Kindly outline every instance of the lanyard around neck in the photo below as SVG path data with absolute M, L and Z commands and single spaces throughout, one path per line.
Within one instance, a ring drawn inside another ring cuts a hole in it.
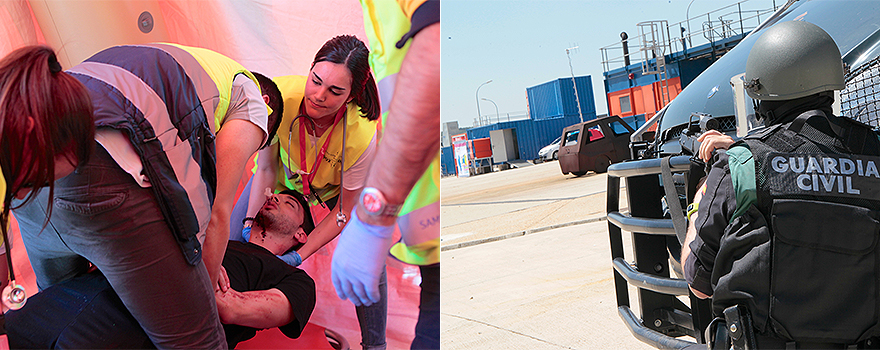
M 320 164 L 329 145 L 334 130 L 336 125 L 342 118 L 345 114 L 346 110 L 346 106 L 342 106 L 339 110 L 334 118 L 334 122 L 329 129 L 329 133 L 316 157 L 311 170 L 308 168 L 305 147 L 306 149 L 305 138 L 307 137 L 304 123 L 300 122 L 299 128 L 300 148 L 300 167 L 304 172 L 301 176 L 303 184 L 303 191 L 304 195 L 309 196 L 311 187 L 310 184 L 314 178 Z M 314 133 L 318 133 L 316 129 Z M 341 152 L 345 152 L 344 148 Z M 315 129 L 313 124 L 313 129 Z M 315 136 L 319 138 L 316 134 Z

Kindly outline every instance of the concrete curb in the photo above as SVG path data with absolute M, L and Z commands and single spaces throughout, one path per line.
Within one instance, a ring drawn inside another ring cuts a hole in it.
M 606 216 L 603 216 L 553 225 L 520 231 L 499 236 L 491 237 L 441 246 L 441 252 L 451 250 L 478 245 L 480 244 L 503 240 L 509 238 L 517 237 L 559 228 L 597 222 L 606 220 Z

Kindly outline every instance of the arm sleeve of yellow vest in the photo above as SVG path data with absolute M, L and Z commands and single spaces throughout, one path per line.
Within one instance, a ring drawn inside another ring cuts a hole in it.
M 439 0 L 398 0 L 402 10 L 411 22 L 410 30 L 395 44 L 398 49 L 402 48 L 409 39 L 414 37 L 423 29 L 431 25 L 440 21 L 440 4 Z
M 6 258 L 0 253 L 0 291 L 9 283 L 7 276 L 9 267 Z M 0 169 L 0 193 L 6 199 L 6 190 L 7 192 L 6 184 L 2 169 Z M 3 243 L 0 247 L 0 252 L 11 254 L 8 250 L 12 247 L 6 247 L 4 242 L 0 242 Z M 4 199 L 0 199 L 0 212 L 4 211 L 7 205 Z M 0 225 L 4 225 L 8 233 L 9 223 L 5 220 L 0 220 Z M 7 311 L 4 305 L 1 311 L 3 312 Z
M 376 157 L 366 181 L 365 187 L 374 187 L 380 190 L 391 204 L 403 203 L 409 192 L 436 155 L 439 144 L 439 131 L 435 128 L 440 122 L 440 24 L 436 23 L 424 29 L 415 37 L 401 68 L 397 81 L 396 92 L 392 98 L 385 128 L 376 153 Z M 390 225 L 394 222 L 378 222 L 371 216 L 361 213 L 360 217 L 370 224 Z

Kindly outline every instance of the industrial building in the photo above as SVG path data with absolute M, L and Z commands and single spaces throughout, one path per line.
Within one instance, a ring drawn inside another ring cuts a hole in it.
M 665 20 L 639 22 L 632 38 L 627 32 L 620 33 L 620 40 L 600 49 L 604 71 L 603 79 L 608 115 L 618 116 L 635 129 L 642 126 L 675 97 L 706 68 L 732 48 L 763 20 L 769 17 L 773 9 L 745 9 L 742 1 L 684 21 L 670 24 Z M 597 118 L 590 75 L 571 78 L 561 78 L 527 88 L 528 120 L 502 121 L 461 130 L 455 125 L 444 125 L 442 154 L 443 176 L 456 174 L 450 139 L 457 132 L 466 134 L 469 143 L 492 142 L 491 133 L 513 134 L 514 143 L 501 141 L 505 147 L 500 157 L 473 154 L 474 146 L 469 147 L 474 169 L 517 160 L 523 161 L 534 159 L 540 149 L 561 135 L 562 127 Z M 495 154 L 497 146 L 493 144 L 490 149 Z
M 474 127 L 459 132 L 466 133 L 474 169 L 478 171 L 489 171 L 493 165 L 534 159 L 540 149 L 559 137 L 563 128 L 581 121 L 581 115 L 584 121 L 596 119 L 596 111 L 591 80 L 591 76 L 579 76 L 572 78 L 561 78 L 527 88 L 528 120 L 499 121 L 491 124 Z M 443 175 L 456 175 L 452 146 L 441 147 Z M 457 125 L 444 125 L 442 144 L 450 144 L 446 137 L 456 136 L 449 131 L 458 129 Z M 490 144 L 489 153 L 485 152 L 484 144 Z

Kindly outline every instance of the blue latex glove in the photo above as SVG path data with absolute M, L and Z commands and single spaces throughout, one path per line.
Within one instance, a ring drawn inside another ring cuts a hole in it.
M 245 227 L 242 229 L 242 233 L 241 236 L 243 240 L 242 242 L 249 242 L 250 235 L 251 231 L 251 227 Z
M 302 262 L 302 258 L 299 253 L 293 250 L 283 255 L 276 255 L 276 258 L 277 257 L 289 265 L 294 267 L 298 267 Z
M 351 212 L 351 219 L 342 232 L 332 259 L 331 270 L 332 281 L 338 296 L 342 299 L 349 299 L 356 305 L 370 305 L 381 300 L 378 286 L 380 274 L 384 269 L 385 260 L 392 242 L 392 236 L 395 226 L 377 226 L 364 223 L 357 217 L 356 209 Z

